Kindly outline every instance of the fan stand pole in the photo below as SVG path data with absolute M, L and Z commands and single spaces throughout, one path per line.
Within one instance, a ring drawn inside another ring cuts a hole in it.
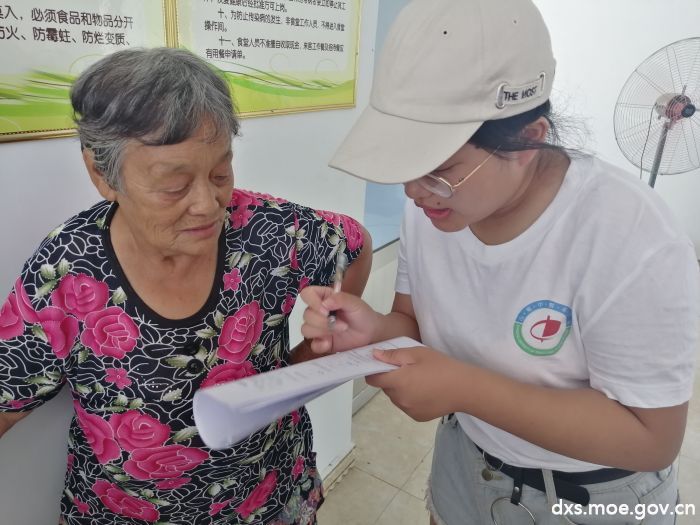
M 672 121 L 666 121 L 663 126 L 661 132 L 652 168 L 650 172 L 649 185 L 653 188 L 655 184 L 656 179 L 659 169 L 663 154 L 668 133 L 672 126 Z

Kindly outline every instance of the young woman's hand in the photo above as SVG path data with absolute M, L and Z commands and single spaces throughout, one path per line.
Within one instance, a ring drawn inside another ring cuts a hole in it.
M 383 390 L 393 403 L 416 421 L 428 421 L 450 413 L 460 411 L 460 398 L 463 390 L 459 385 L 464 385 L 469 372 L 468 365 L 431 348 L 423 346 L 388 350 L 375 350 L 374 355 L 378 360 L 399 366 L 396 370 L 367 377 L 367 383 Z
M 328 353 L 351 349 L 371 343 L 382 315 L 376 312 L 360 298 L 352 294 L 340 292 L 334 293 L 332 289 L 327 287 L 310 286 L 303 289 L 300 295 L 307 306 L 303 316 L 304 321 L 301 330 L 304 337 L 311 340 L 311 350 L 317 353 Z M 337 319 L 332 328 L 329 322 L 329 316 L 332 311 Z

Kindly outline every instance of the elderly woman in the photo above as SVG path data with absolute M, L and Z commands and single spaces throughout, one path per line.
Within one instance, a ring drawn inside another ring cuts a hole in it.
M 303 345 L 289 352 L 288 316 L 301 289 L 309 284 L 324 285 L 331 281 L 337 253 L 343 251 L 351 263 L 344 287 L 360 295 L 368 275 L 372 255 L 364 229 L 347 216 L 311 209 L 269 196 L 233 189 L 232 138 L 239 130 L 227 84 L 204 62 L 182 49 L 125 50 L 102 59 L 79 78 L 71 91 L 85 164 L 91 179 L 104 200 L 73 217 L 52 232 L 25 265 L 0 313 L 0 435 L 68 383 L 76 407 L 68 438 L 68 466 L 61 505 L 63 524 L 188 523 L 311 524 L 322 499 L 320 478 L 316 471 L 309 415 L 302 407 L 225 451 L 212 451 L 203 445 L 194 426 L 191 400 L 197 389 L 274 369 L 311 354 Z

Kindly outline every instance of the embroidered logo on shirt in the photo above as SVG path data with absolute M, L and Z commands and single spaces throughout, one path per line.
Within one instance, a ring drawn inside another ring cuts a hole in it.
M 542 300 L 531 303 L 523 308 L 516 318 L 513 329 L 515 341 L 521 349 L 532 355 L 539 356 L 549 356 L 557 353 L 564 343 L 570 332 L 572 323 L 572 311 L 570 307 L 549 300 Z

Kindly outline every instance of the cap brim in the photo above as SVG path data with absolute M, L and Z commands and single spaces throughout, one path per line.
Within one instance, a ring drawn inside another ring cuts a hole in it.
M 463 146 L 480 127 L 483 122 L 449 123 L 430 123 L 407 119 L 380 112 L 369 105 L 364 111 L 330 161 L 329 166 L 369 181 L 387 184 L 404 183 L 418 178 L 437 168 Z

